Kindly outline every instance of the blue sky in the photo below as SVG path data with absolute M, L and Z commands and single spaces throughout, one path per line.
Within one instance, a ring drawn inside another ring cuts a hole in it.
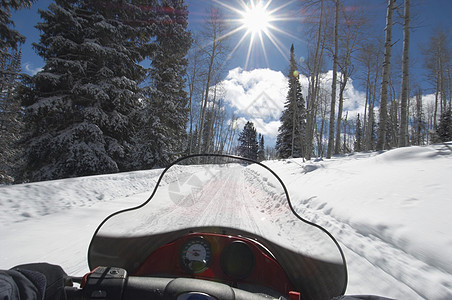
M 285 58 L 276 47 L 264 36 L 264 46 L 268 59 L 264 59 L 262 48 L 259 43 L 255 43 L 247 65 L 247 55 L 249 43 L 249 39 L 245 39 L 229 61 L 227 68 L 232 69 L 239 67 L 249 70 L 257 68 L 268 68 L 278 71 L 286 72 L 288 64 L 287 60 L 290 44 L 294 43 L 296 55 L 301 59 L 306 56 L 307 42 L 303 37 L 303 18 L 300 4 L 303 0 L 268 0 L 270 3 L 268 9 L 275 10 L 274 15 L 280 18 L 292 19 L 285 21 L 274 21 L 273 25 L 288 34 L 284 34 L 274 31 L 274 37 L 280 41 L 280 48 L 285 54 Z M 412 31 L 411 55 L 415 58 L 415 68 L 420 68 L 423 60 L 420 56 L 419 45 L 427 40 L 430 33 L 437 25 L 446 28 L 452 28 L 452 0 L 412 0 L 412 13 L 416 19 L 411 23 L 416 27 Z M 29 9 L 24 9 L 12 14 L 16 29 L 27 37 L 27 41 L 23 48 L 23 61 L 24 71 L 28 73 L 36 72 L 44 63 L 31 47 L 31 43 L 39 41 L 39 31 L 33 27 L 40 19 L 37 8 L 46 9 L 53 0 L 39 0 Z M 206 9 L 212 6 L 220 7 L 227 19 L 238 19 L 239 15 L 231 8 L 241 9 L 243 3 L 251 0 L 185 0 L 189 7 L 190 30 L 196 32 L 202 25 L 206 16 Z M 384 29 L 387 0 L 363 0 L 359 2 L 367 2 L 368 12 L 374 15 L 374 29 L 381 33 Z M 233 49 L 245 31 L 241 31 L 231 36 L 230 42 Z M 401 26 L 397 26 L 394 31 L 395 40 L 401 39 Z M 239 26 L 239 23 L 231 23 L 231 30 Z M 346 4 L 355 2 L 351 0 L 345 0 Z M 401 46 L 401 40 L 395 46 Z M 260 0 L 266 4 L 266 0 Z
M 288 35 L 274 31 L 274 36 L 281 42 L 280 46 L 282 51 L 287 53 L 285 58 L 269 40 L 264 37 L 265 48 L 268 56 L 268 61 L 264 59 L 261 46 L 256 43 L 247 66 L 246 62 L 249 40 L 245 39 L 229 61 L 228 68 L 232 69 L 239 67 L 250 70 L 256 68 L 268 68 L 279 71 L 286 71 L 288 63 L 287 59 L 290 45 L 294 43 L 297 57 L 306 57 L 307 42 L 303 37 L 303 19 L 300 4 L 303 0 L 270 0 L 269 10 L 276 10 L 273 15 L 291 19 L 287 21 L 273 21 L 274 26 L 286 31 Z M 419 55 L 419 44 L 426 41 L 431 31 L 437 26 L 452 29 L 452 0 L 412 0 L 412 14 L 417 17 L 413 24 L 412 36 L 411 53 L 420 62 L 416 63 L 421 65 L 422 59 Z M 33 27 L 40 19 L 37 8 L 46 9 L 53 0 L 39 0 L 29 9 L 24 9 L 12 14 L 16 29 L 27 37 L 27 41 L 23 48 L 23 57 L 24 71 L 30 73 L 25 66 L 31 70 L 36 70 L 43 66 L 44 62 L 37 55 L 31 47 L 32 42 L 39 42 L 39 31 Z M 212 5 L 220 8 L 228 19 L 238 19 L 239 15 L 227 6 L 237 9 L 241 8 L 241 3 L 251 0 L 186 0 L 190 13 L 189 18 L 191 30 L 196 32 L 202 25 L 206 16 L 206 9 Z M 370 13 L 375 14 L 375 30 L 383 32 L 384 26 L 387 0 L 362 0 L 361 2 L 367 2 Z M 241 31 L 231 36 L 231 45 L 235 46 L 245 31 Z M 394 31 L 395 37 L 401 38 L 401 29 L 399 25 Z M 238 27 L 237 23 L 231 24 L 231 28 Z M 345 0 L 345 3 L 352 3 L 352 0 Z M 268 1 L 262 0 L 263 4 Z
M 276 28 L 271 30 L 273 42 L 263 34 L 263 42 L 254 42 L 250 52 L 249 35 L 239 44 L 246 30 L 238 31 L 230 36 L 230 48 L 234 50 L 225 67 L 223 84 L 228 88 L 225 101 L 245 120 L 252 119 L 257 125 L 258 131 L 274 139 L 278 126 L 278 117 L 271 111 L 267 111 L 261 106 L 261 111 L 252 110 L 254 115 L 250 115 L 249 105 L 270 97 L 273 101 L 273 107 L 282 111 L 285 98 L 286 86 L 284 78 L 288 70 L 288 60 L 290 45 L 294 43 L 297 59 L 301 61 L 306 55 L 308 42 L 305 37 L 304 31 L 305 23 L 301 4 L 304 0 L 260 0 L 262 5 L 268 4 L 267 11 L 272 11 L 274 20 L 270 23 Z M 452 30 L 452 0 L 412 0 L 412 23 L 410 54 L 412 59 L 410 80 L 420 85 L 426 94 L 430 93 L 431 86 L 425 79 L 422 65 L 424 60 L 421 54 L 420 46 L 426 44 L 432 31 L 439 26 Z M 34 27 L 40 20 L 37 8 L 46 9 L 52 0 L 39 0 L 29 9 L 21 10 L 13 14 L 16 29 L 27 37 L 27 41 L 23 48 L 23 72 L 30 74 L 37 72 L 45 63 L 31 48 L 31 43 L 39 41 L 39 33 Z M 213 6 L 219 8 L 229 22 L 231 32 L 242 24 L 240 20 L 240 11 L 244 10 L 245 3 L 249 5 L 251 1 L 257 4 L 258 0 L 185 0 L 189 8 L 189 29 L 193 32 L 198 32 L 203 25 L 208 14 L 207 9 Z M 344 0 L 344 5 L 351 7 L 355 3 L 366 3 L 366 10 L 372 17 L 372 29 L 375 33 L 384 34 L 387 0 Z M 352 79 L 349 84 L 347 109 L 356 113 L 364 109 L 362 86 Z M 400 23 L 393 28 L 394 40 L 393 56 L 401 56 L 402 38 L 402 27 Z

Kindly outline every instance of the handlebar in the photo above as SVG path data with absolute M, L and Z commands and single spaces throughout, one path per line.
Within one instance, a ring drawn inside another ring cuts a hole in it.
M 127 271 L 121 268 L 109 267 L 99 267 L 90 273 L 84 276 L 81 282 L 81 288 L 71 287 L 65 287 L 66 295 L 68 300 L 85 300 L 89 299 L 122 300 L 160 299 L 189 300 L 200 299 L 204 300 L 217 299 L 233 300 L 237 299 L 250 300 L 256 300 L 269 299 L 269 295 L 252 293 L 238 288 L 234 288 L 221 283 L 198 279 L 188 278 L 141 277 L 132 276 L 128 276 Z M 276 298 L 282 299 L 279 294 Z M 292 299 L 300 299 L 299 296 Z

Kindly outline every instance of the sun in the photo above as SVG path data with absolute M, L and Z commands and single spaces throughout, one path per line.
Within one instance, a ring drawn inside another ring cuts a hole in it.
M 267 51 L 269 43 L 273 45 L 286 60 L 289 60 L 287 49 L 282 49 L 287 46 L 279 40 L 278 35 L 285 35 L 295 40 L 299 40 L 299 38 L 289 33 L 280 26 L 285 23 L 296 20 L 298 18 L 291 17 L 287 7 L 300 0 L 281 0 L 281 5 L 270 9 L 273 0 L 235 0 L 235 5 L 229 1 L 219 0 L 212 0 L 235 14 L 237 18 L 233 17 L 227 20 L 231 25 L 232 29 L 227 33 L 218 39 L 222 39 L 242 31 L 243 34 L 235 46 L 229 54 L 228 58 L 225 62 L 229 60 L 239 48 L 245 40 L 248 40 L 246 59 L 244 68 L 247 69 L 251 57 L 256 51 L 256 47 L 260 46 L 260 50 L 268 66 L 270 65 Z
M 256 4 L 252 1 L 249 6 L 246 7 L 244 11 L 239 14 L 243 15 L 241 20 L 243 24 L 248 32 L 254 34 L 258 34 L 267 30 L 272 21 L 272 17 L 269 11 L 260 2 Z

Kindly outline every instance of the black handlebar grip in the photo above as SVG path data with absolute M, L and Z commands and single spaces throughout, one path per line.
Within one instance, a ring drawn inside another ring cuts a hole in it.
M 124 291 L 123 296 L 123 300 L 130 300 L 134 299 L 138 300 L 145 299 L 164 299 L 164 292 L 166 287 L 174 278 L 170 278 L 138 277 L 130 276 L 127 281 L 127 285 Z

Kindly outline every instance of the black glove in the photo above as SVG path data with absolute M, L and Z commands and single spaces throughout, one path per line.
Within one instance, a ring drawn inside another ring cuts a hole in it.
M 23 299 L 37 299 L 41 300 L 44 299 L 45 290 L 46 284 L 46 280 L 45 276 L 41 273 L 33 271 L 28 270 L 23 273 L 19 271 L 15 270 L 0 270 L 0 299 L 4 300 Z
M 23 274 L 38 287 L 36 288 L 40 289 L 43 287 L 43 283 L 39 276 L 36 276 L 36 272 L 43 274 L 45 277 L 45 295 L 44 299 L 47 300 L 55 299 L 56 300 L 65 300 L 66 296 L 64 288 L 66 284 L 67 279 L 67 275 L 61 267 L 56 265 L 52 265 L 47 263 L 33 263 L 31 264 L 26 264 L 17 266 L 11 269 L 19 272 Z

